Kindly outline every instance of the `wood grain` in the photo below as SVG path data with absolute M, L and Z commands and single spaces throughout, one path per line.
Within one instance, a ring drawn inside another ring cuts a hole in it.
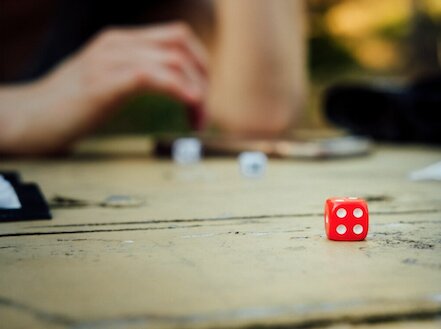
M 95 205 L 83 208 L 53 209 L 54 220 L 0 224 L 0 328 L 210 328 L 214 327 L 287 326 L 291 328 L 438 328 L 441 307 L 441 184 L 434 182 L 411 182 L 406 178 L 409 171 L 437 161 L 441 156 L 441 150 L 418 147 L 379 147 L 371 156 L 344 160 L 320 161 L 271 160 L 265 177 L 257 180 L 242 179 L 234 158 L 209 159 L 194 167 L 179 167 L 165 160 L 155 160 L 148 155 L 146 143 L 138 139 L 119 142 L 130 152 L 121 152 L 99 143 L 91 142 L 70 158 L 1 161 L 0 168 L 19 170 L 25 180 L 38 182 L 47 196 L 62 195 L 94 201 L 116 194 L 134 195 L 145 200 L 144 206 L 133 208 L 106 208 Z M 325 197 L 333 195 L 354 195 L 370 198 L 371 225 L 368 240 L 361 242 L 330 242 L 324 236 L 322 210 Z

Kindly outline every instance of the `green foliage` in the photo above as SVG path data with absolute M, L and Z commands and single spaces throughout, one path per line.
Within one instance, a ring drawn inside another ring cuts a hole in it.
M 408 36 L 410 32 L 410 25 L 408 20 L 404 20 L 396 23 L 383 26 L 382 28 L 376 31 L 376 35 L 377 35 L 384 38 L 393 40 L 402 39 Z
M 164 95 L 150 94 L 147 93 L 136 96 L 123 105 L 121 109 L 107 125 L 101 129 L 99 133 L 104 134 L 126 133 L 145 134 L 154 134 L 168 132 L 185 133 L 190 130 L 190 125 L 186 113 L 186 108 L 184 104 Z
M 333 38 L 328 34 L 320 34 L 320 35 L 310 38 L 309 43 L 309 52 L 308 65 L 312 78 L 321 78 L 324 76 L 334 75 L 346 70 L 354 69 L 357 65 L 350 52 L 341 45 Z

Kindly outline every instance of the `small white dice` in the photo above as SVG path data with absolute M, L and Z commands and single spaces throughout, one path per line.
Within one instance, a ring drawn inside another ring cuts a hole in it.
M 202 152 L 202 145 L 199 139 L 195 138 L 179 138 L 173 142 L 172 149 L 172 157 L 175 162 L 182 165 L 195 164 L 201 160 Z
M 238 157 L 240 169 L 242 175 L 248 178 L 257 178 L 262 177 L 266 169 L 267 161 L 268 161 L 267 157 L 264 153 L 260 152 L 242 152 Z
M 0 176 L 0 209 L 19 209 L 21 208 L 21 204 L 15 191 L 13 187 L 8 180 L 6 180 L 1 174 Z

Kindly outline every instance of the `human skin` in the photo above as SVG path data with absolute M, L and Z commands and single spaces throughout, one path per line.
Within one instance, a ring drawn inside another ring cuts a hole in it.
M 209 115 L 213 123 L 219 127 L 221 131 L 240 136 L 275 137 L 292 128 L 298 120 L 304 106 L 306 97 L 306 54 L 304 36 L 304 14 L 303 1 L 281 0 L 217 0 L 216 5 L 219 25 L 217 31 L 215 48 L 213 53 L 209 103 Z
M 42 79 L 26 84 L 0 88 L 0 149 L 1 153 L 27 154 L 53 153 L 65 148 L 75 140 L 93 130 L 109 117 L 129 95 L 147 90 L 171 95 L 199 109 L 203 103 L 207 88 L 207 55 L 203 47 L 186 24 L 179 23 L 147 28 L 108 29 L 100 33 L 77 53 L 68 58 L 55 69 Z
M 202 44 L 185 23 L 178 23 L 141 28 L 113 28 L 102 31 L 79 51 L 66 59 L 41 79 L 24 84 L 0 87 L 0 154 L 47 154 L 66 149 L 76 140 L 92 131 L 104 122 L 131 95 L 144 91 L 152 91 L 170 95 L 188 104 L 190 108 L 204 110 L 208 119 L 208 124 L 227 134 L 251 137 L 276 137 L 292 127 L 303 107 L 305 96 L 305 52 L 303 38 L 303 10 L 301 1 L 281 0 L 218 0 L 211 2 L 217 16 L 216 32 L 213 36 L 214 47 L 208 56 Z

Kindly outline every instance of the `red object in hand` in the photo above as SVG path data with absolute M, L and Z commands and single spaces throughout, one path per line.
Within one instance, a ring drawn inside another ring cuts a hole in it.
M 326 200 L 325 205 L 325 228 L 328 239 L 342 241 L 357 241 L 364 240 L 368 234 L 369 217 L 367 204 L 365 200 L 353 197 L 334 197 Z
M 187 107 L 187 111 L 191 128 L 192 130 L 196 131 L 200 131 L 204 129 L 206 125 L 206 116 L 205 109 L 201 106 L 189 106 L 191 107 Z

